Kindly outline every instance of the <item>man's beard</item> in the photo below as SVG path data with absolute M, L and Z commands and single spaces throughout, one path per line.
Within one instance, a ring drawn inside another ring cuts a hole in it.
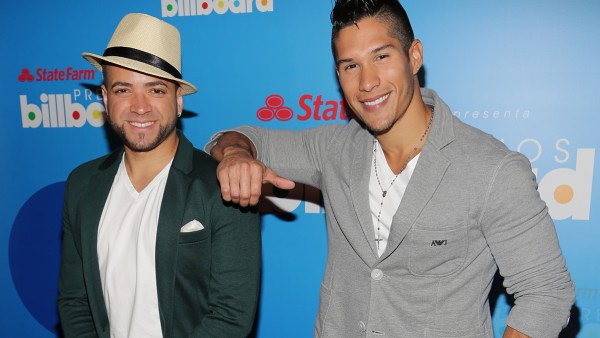
M 355 118 L 359 123 L 361 125 L 374 136 L 379 136 L 384 134 L 391 130 L 397 121 L 397 119 L 392 119 L 388 121 L 387 121 L 381 125 L 377 126 L 371 123 L 367 123 L 363 120 L 359 114 L 353 113 Z
M 375 136 L 383 135 L 384 134 L 388 132 L 394 125 L 396 121 L 394 120 L 395 121 L 390 121 L 387 123 L 382 127 L 375 127 L 367 124 L 363 122 L 366 128 L 369 132 Z
M 155 139 L 147 143 L 145 139 L 147 135 L 143 134 L 134 134 L 131 136 L 139 138 L 137 140 L 133 140 L 126 137 L 124 126 L 119 126 L 113 123 L 109 118 L 110 125 L 113 129 L 119 136 L 123 142 L 126 147 L 133 151 L 140 152 L 147 152 L 152 150 L 159 146 L 167 137 L 173 133 L 176 127 L 176 119 L 174 119 L 164 126 L 160 126 L 158 134 Z

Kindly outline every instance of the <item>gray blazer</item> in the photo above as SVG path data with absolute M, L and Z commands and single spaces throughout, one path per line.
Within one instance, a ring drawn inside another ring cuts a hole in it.
M 452 115 L 446 104 L 431 90 L 423 89 L 422 94 L 426 103 L 436 108 L 430 133 L 399 208 L 394 216 L 387 246 L 381 257 L 377 256 L 368 193 L 373 143 L 373 136 L 355 121 L 342 125 L 327 125 L 298 132 L 242 127 L 238 128 L 255 143 L 261 161 L 282 176 L 320 188 L 323 194 L 329 238 L 326 269 L 321 287 L 319 310 L 315 325 L 315 337 L 465 337 L 480 338 L 493 336 L 488 296 L 494 275 L 499 267 L 506 289 L 517 298 L 508 318 L 508 325 L 533 337 L 556 337 L 567 322 L 574 299 L 574 288 L 559 246 L 553 223 L 546 206 L 539 196 L 536 181 L 527 158 L 509 150 L 495 138 L 463 123 Z

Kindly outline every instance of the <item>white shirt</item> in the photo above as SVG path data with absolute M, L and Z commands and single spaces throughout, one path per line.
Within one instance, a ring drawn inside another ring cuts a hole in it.
M 403 170 L 394 181 L 395 175 L 385 159 L 384 153 L 381 147 L 377 144 L 374 148 L 371 170 L 369 188 L 369 199 L 374 229 L 374 236 L 373 241 L 378 242 L 377 252 L 380 257 L 386 248 L 393 218 L 400 204 L 407 186 L 418 161 L 420 153 L 411 159 L 404 170 Z M 386 196 L 382 197 L 382 189 L 387 191 Z M 375 171 L 375 159 L 377 163 L 377 176 Z M 378 184 L 377 177 L 380 179 Z
M 97 251 L 104 297 L 110 324 L 111 337 L 162 337 L 158 305 L 155 268 L 155 250 L 158 219 L 164 191 L 171 162 L 141 191 L 137 193 L 128 176 L 123 157 L 104 207 L 98 230 Z

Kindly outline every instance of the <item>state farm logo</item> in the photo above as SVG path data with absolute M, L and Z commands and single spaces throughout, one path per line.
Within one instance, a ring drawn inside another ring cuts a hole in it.
M 35 71 L 35 77 L 28 68 L 23 68 L 18 76 L 18 82 L 34 82 L 65 81 L 88 80 L 94 80 L 95 76 L 95 71 L 91 69 L 84 69 L 78 70 L 68 66 L 66 69 L 60 69 L 56 68 L 52 69 L 44 68 L 37 68 Z
M 262 107 L 257 110 L 257 116 L 259 120 L 264 121 L 269 121 L 275 118 L 281 121 L 287 121 L 291 119 L 294 115 L 292 109 L 284 105 L 284 100 L 282 96 L 277 94 L 272 94 L 267 97 L 265 101 L 266 106 Z
M 18 77 L 18 81 L 21 82 L 25 82 L 25 81 L 29 82 L 33 82 L 34 81 L 34 77 L 33 76 L 27 68 L 23 68 L 21 73 Z
M 327 121 L 334 120 L 347 120 L 346 107 L 344 99 L 332 100 L 323 100 L 322 95 L 314 96 L 310 94 L 304 94 L 299 98 L 298 103 L 299 108 L 302 112 L 295 117 L 298 121 L 317 120 L 323 120 Z M 275 119 L 283 122 L 291 120 L 295 115 L 293 109 L 285 105 L 284 98 L 278 94 L 270 94 L 265 100 L 265 106 L 259 108 L 256 113 L 258 119 L 265 122 Z

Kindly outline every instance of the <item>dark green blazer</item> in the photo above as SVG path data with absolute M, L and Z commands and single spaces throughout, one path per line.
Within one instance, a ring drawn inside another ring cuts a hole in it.
M 194 147 L 179 131 L 179 145 L 171 167 L 165 189 L 158 222 L 155 257 L 158 298 L 161 326 L 164 337 L 246 337 L 252 328 L 258 300 L 261 256 L 259 214 L 226 205 L 222 200 L 216 176 L 216 161 Z M 102 211 L 123 154 L 123 149 L 81 165 L 70 174 L 66 185 L 63 212 L 63 240 L 58 303 L 61 325 L 66 337 L 109 337 L 109 322 L 103 296 L 97 254 L 97 231 Z M 181 227 L 193 220 L 199 221 L 206 228 L 193 232 L 180 232 Z

